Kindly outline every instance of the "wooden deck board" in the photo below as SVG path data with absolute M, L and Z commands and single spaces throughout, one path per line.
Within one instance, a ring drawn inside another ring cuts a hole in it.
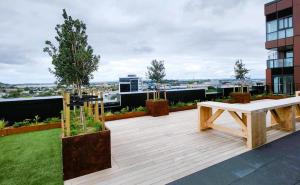
M 127 184 L 164 184 L 185 176 L 242 153 L 248 151 L 244 139 L 226 134 L 214 130 L 198 133 L 197 110 L 190 110 L 187 111 L 172 113 L 168 116 L 154 118 L 149 116 L 108 122 L 107 125 L 111 130 L 113 167 L 112 168 L 70 180 L 65 182 L 66 185 L 82 185 L 86 184 L 90 185 Z M 232 119 L 228 113 L 224 113 L 216 122 L 219 124 L 225 124 L 234 127 L 238 126 Z M 272 130 L 267 132 L 267 141 L 270 142 L 289 133 L 277 130 Z M 299 125 L 297 125 L 297 130 L 299 129 Z

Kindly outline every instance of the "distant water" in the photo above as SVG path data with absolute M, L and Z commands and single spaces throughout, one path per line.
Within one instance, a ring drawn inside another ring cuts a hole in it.
M 55 87 L 58 85 L 56 84 L 16 84 L 15 86 L 19 88 L 32 87 Z

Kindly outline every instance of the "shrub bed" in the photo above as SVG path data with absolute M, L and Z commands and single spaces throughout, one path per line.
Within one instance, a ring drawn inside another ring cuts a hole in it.
M 42 122 L 38 122 L 39 120 L 37 115 L 34 119 L 27 119 L 23 121 L 14 123 L 13 126 L 7 127 L 5 127 L 6 123 L 4 120 L 0 120 L 0 136 L 4 136 L 16 134 L 25 133 L 29 132 L 46 130 L 50 129 L 59 128 L 61 127 L 61 123 L 59 118 L 49 118 L 45 120 Z

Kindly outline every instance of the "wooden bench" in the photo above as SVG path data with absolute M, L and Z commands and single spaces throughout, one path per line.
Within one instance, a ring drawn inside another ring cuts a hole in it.
M 199 127 L 200 131 L 204 131 L 208 129 L 215 129 L 238 136 L 246 138 L 247 142 L 247 146 L 252 149 L 262 145 L 266 143 L 266 131 L 274 128 L 278 128 L 286 131 L 295 132 L 295 121 L 297 117 L 300 117 L 300 97 L 294 97 L 278 100 L 274 100 L 266 102 L 255 102 L 247 104 L 232 104 L 216 102 L 204 102 L 198 103 L 199 121 Z M 217 118 L 222 115 L 224 111 L 228 111 L 230 115 L 234 118 L 235 122 L 239 125 L 241 129 L 235 129 L 216 124 L 214 123 Z M 267 127 L 266 124 L 266 116 L 268 111 L 270 111 L 272 120 L 271 126 Z M 213 109 L 217 110 L 213 113 Z

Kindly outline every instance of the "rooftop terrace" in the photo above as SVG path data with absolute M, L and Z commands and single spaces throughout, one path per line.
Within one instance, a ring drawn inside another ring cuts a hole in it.
M 107 124 L 111 131 L 112 147 L 112 168 L 66 181 L 65 185 L 80 185 L 87 184 L 91 185 L 95 184 L 99 185 L 104 184 L 165 184 L 173 181 L 243 153 L 249 151 L 245 144 L 245 140 L 239 137 L 229 135 L 213 130 L 199 133 L 198 129 L 197 110 L 191 110 L 180 112 L 172 113 L 168 116 L 158 117 L 151 117 L 149 116 L 109 122 Z M 267 143 L 289 134 L 290 133 L 278 130 L 271 130 L 267 132 Z M 231 127 L 236 127 L 236 125 L 228 113 L 224 113 L 217 121 L 218 124 L 222 124 Z M 300 129 L 299 123 L 296 130 Z M 271 122 L 269 118 L 268 124 Z

